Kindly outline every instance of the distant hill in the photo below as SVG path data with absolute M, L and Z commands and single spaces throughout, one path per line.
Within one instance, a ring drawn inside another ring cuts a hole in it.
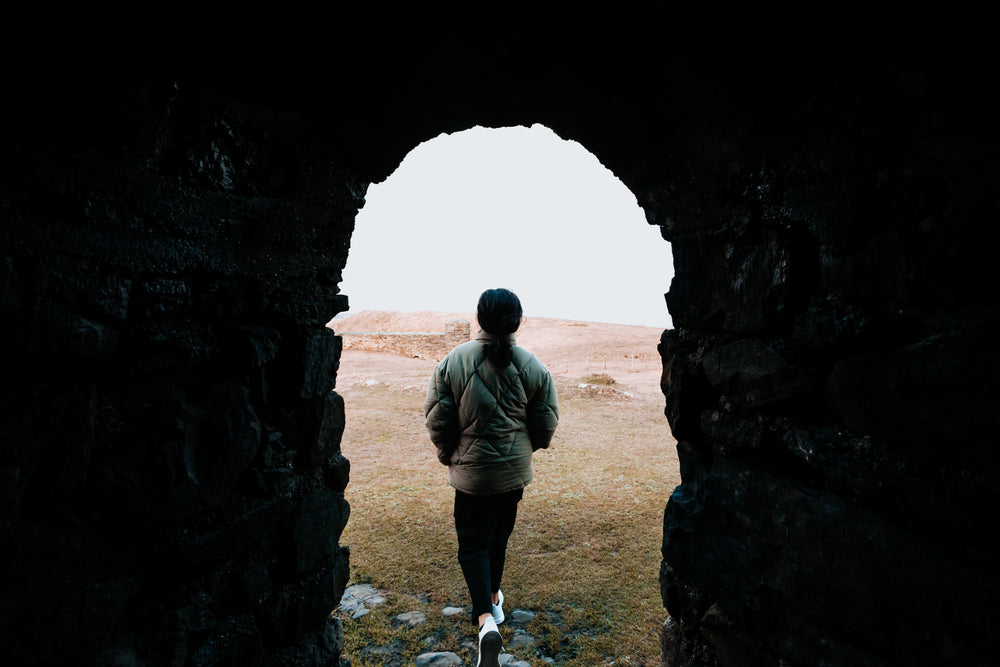
M 434 311 L 406 312 L 365 310 L 354 314 L 336 318 L 327 325 L 337 331 L 373 332 L 371 331 L 422 332 L 444 331 L 444 322 L 450 319 L 457 318 L 468 320 L 474 329 L 477 329 L 474 313 L 453 313 Z
M 530 350 L 555 373 L 580 376 L 590 372 L 613 371 L 620 381 L 631 375 L 630 381 L 635 382 L 640 380 L 636 373 L 646 375 L 647 384 L 658 389 L 661 362 L 656 348 L 662 332 L 660 328 L 538 317 L 527 317 L 517 333 L 518 344 Z M 407 312 L 387 311 L 361 311 L 355 314 L 334 319 L 327 325 L 337 332 L 426 332 L 444 331 L 444 322 L 454 317 L 469 320 L 473 337 L 478 330 L 474 314 L 432 311 Z

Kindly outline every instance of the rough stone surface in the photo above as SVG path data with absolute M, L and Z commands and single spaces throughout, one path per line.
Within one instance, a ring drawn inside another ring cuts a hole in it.
M 369 584 L 357 584 L 346 587 L 337 609 L 341 613 L 349 614 L 354 619 L 360 618 L 370 612 L 372 608 L 382 604 L 386 601 L 385 593 L 378 590 Z
M 415 661 L 416 667 L 455 667 L 463 664 L 462 660 L 458 655 L 453 652 L 430 652 L 418 656 Z
M 426 621 L 426 616 L 423 612 L 417 611 L 411 611 L 399 614 L 393 617 L 391 621 L 391 626 L 393 630 L 403 627 L 414 627 Z
M 519 625 L 529 624 L 536 616 L 535 612 L 521 609 L 514 609 L 510 614 L 507 620 L 512 624 Z
M 509 641 L 508 644 L 510 648 L 515 648 L 530 647 L 535 643 L 536 639 L 533 635 L 521 629 L 516 629 L 512 637 Z
M 511 654 L 503 653 L 498 658 L 498 662 L 501 667 L 530 667 L 530 662 L 523 660 L 519 660 Z
M 22 4 L 5 11 L 6 121 L 0 131 L 0 554 L 0 662 L 7 664 L 338 664 L 343 640 L 330 616 L 347 585 L 349 553 L 338 541 L 349 511 L 349 464 L 338 451 L 345 414 L 334 389 L 342 340 L 325 325 L 349 304 L 338 288 L 367 184 L 384 180 L 412 148 L 439 134 L 472 127 L 541 123 L 584 146 L 622 180 L 672 247 L 676 272 L 666 300 L 675 326 L 661 338 L 665 415 L 677 440 L 683 480 L 665 507 L 661 589 L 670 620 L 662 630 L 665 665 L 992 665 L 1000 556 L 989 529 L 999 509 L 996 405 L 998 145 L 989 23 L 947 7 L 929 14 L 905 7 L 813 17 L 810 4 L 773 14 L 753 4 L 726 9 L 622 2 L 593 11 L 542 5 L 525 14 L 505 8 L 467 11 L 468 29 L 416 2 L 390 10 L 341 4 L 322 22 L 280 8 L 263 15 L 209 10 L 157 16 L 155 33 L 92 6 L 47 11 Z M 420 283 L 401 275 L 401 290 Z

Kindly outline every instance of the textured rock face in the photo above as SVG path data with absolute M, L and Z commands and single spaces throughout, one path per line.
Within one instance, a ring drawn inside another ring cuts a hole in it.
M 536 7 L 532 16 L 493 14 L 454 26 L 415 7 L 394 13 L 339 9 L 322 22 L 294 15 L 161 17 L 158 36 L 111 17 L 12 12 L 14 69 L 6 83 L 14 118 L 4 127 L 0 195 L 0 311 L 3 315 L 0 446 L 0 642 L 4 664 L 337 664 L 342 633 L 330 614 L 346 586 L 348 553 L 338 540 L 349 514 L 348 463 L 338 451 L 346 414 L 334 387 L 341 342 L 324 324 L 347 305 L 337 286 L 367 184 L 388 176 L 409 149 L 432 136 L 477 125 L 543 124 L 589 148 L 627 184 L 673 248 L 675 275 L 667 300 L 675 327 L 661 338 L 666 418 L 678 440 L 683 480 L 665 507 L 661 588 L 669 617 L 663 636 L 665 665 L 804 665 L 991 664 L 998 560 L 990 529 L 998 508 L 995 402 L 997 282 L 992 275 L 998 172 L 995 104 L 981 95 L 984 40 L 965 32 L 958 47 L 938 52 L 953 27 L 947 15 L 924 22 L 904 11 L 847 18 L 701 14 L 696 8 L 620 7 L 578 17 Z

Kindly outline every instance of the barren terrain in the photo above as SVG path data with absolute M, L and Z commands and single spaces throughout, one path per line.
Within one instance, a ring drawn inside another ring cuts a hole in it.
M 679 480 L 675 443 L 664 415 L 657 344 L 662 331 L 654 328 L 528 317 L 518 333 L 518 343 L 535 353 L 555 376 L 561 417 L 551 448 L 534 454 L 535 477 L 519 506 L 517 524 L 509 545 L 503 587 L 510 611 L 521 610 L 530 620 L 502 624 L 505 649 L 519 665 L 581 667 L 615 664 L 660 665 L 659 633 L 665 617 L 658 584 L 664 504 Z M 345 492 L 352 511 L 340 542 L 350 548 L 351 583 L 370 585 L 384 602 L 360 617 L 354 609 L 337 610 L 345 628 L 345 656 L 358 666 L 416 664 L 417 657 L 428 652 L 451 652 L 470 665 L 476 660 L 475 630 L 469 620 L 468 593 L 458 565 L 452 515 L 454 491 L 447 485 L 445 468 L 437 462 L 424 425 L 423 402 L 434 361 L 387 353 L 344 349 L 335 390 L 344 397 L 347 419 L 341 450 L 351 462 L 350 484 Z M 331 322 L 334 331 L 442 331 L 444 321 L 457 316 L 474 321 L 467 313 L 392 313 L 367 311 Z M 400 618 L 418 619 L 401 626 Z
M 527 316 L 516 335 L 518 344 L 534 353 L 559 380 L 575 381 L 592 374 L 607 374 L 615 380 L 617 389 L 655 400 L 661 400 L 660 388 L 661 362 L 656 348 L 662 332 L 659 328 Z M 344 350 L 338 376 L 338 385 L 371 380 L 382 381 L 391 377 L 398 381 L 427 379 L 435 361 L 403 356 L 355 350 Z M 431 332 L 444 330 L 444 322 L 453 318 L 468 319 L 474 336 L 477 329 L 474 313 L 362 311 L 354 315 L 333 320 L 330 325 L 335 331 Z

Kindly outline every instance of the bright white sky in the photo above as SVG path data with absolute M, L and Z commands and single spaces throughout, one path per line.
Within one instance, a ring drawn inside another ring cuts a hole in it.
M 536 316 L 670 328 L 671 324 L 664 300 L 673 272 L 670 246 L 646 220 L 632 193 L 580 143 L 565 141 L 543 125 L 497 129 L 476 128 L 433 139 L 414 148 L 390 177 L 369 187 L 364 208 L 359 212 L 341 287 L 350 300 L 350 314 L 366 310 L 473 312 L 481 291 L 504 286 L 519 295 L 527 317 Z

